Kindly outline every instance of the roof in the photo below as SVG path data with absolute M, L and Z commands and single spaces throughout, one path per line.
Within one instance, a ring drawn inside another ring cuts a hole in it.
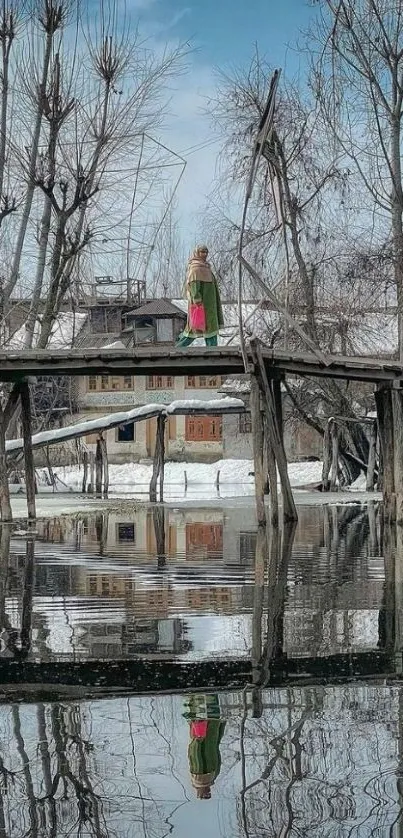
M 178 307 L 165 298 L 161 298 L 159 299 L 151 300 L 138 308 L 128 312 L 128 316 L 137 317 L 144 317 L 148 316 L 153 317 L 179 317 L 183 320 L 186 316 L 183 310 Z
M 131 337 L 124 336 L 120 333 L 99 333 L 83 332 L 77 339 L 74 346 L 80 348 L 101 349 L 111 348 L 115 349 L 128 348 L 132 344 Z
M 54 321 L 49 339 L 47 348 L 57 350 L 67 349 L 71 348 L 84 328 L 87 318 L 87 314 L 80 312 L 62 312 L 57 315 Z M 25 349 L 26 329 L 25 323 L 5 342 L 4 349 L 14 349 L 12 350 Z M 40 334 L 41 328 L 41 319 L 37 317 L 34 327 L 34 348 Z

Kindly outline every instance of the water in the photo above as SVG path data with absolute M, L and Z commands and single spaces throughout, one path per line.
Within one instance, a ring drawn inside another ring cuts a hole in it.
M 257 534 L 252 505 L 199 510 L 150 508 L 38 522 L 35 541 L 27 540 L 24 533 L 4 531 L 2 588 L 6 621 L 1 639 L 3 658 L 19 656 L 21 630 L 25 628 L 24 659 L 39 661 L 117 661 L 145 655 L 188 662 L 233 659 L 249 661 L 262 653 L 267 629 L 267 615 L 272 616 L 275 603 L 282 629 L 273 641 L 272 657 L 282 656 L 292 660 L 325 658 L 331 655 L 369 652 L 379 649 L 380 616 L 384 609 L 385 582 L 384 561 L 379 552 L 379 510 L 372 506 L 370 522 L 367 507 L 301 508 L 296 533 L 289 533 L 282 544 L 270 544 L 270 556 L 260 556 L 255 569 Z M 273 563 L 273 552 L 277 570 L 274 582 L 260 562 Z
M 106 838 L 167 838 L 206 838 L 261 838 L 266 835 L 318 838 L 357 836 L 400 836 L 403 824 L 401 804 L 403 690 L 396 686 L 347 685 L 339 686 L 269 689 L 262 692 L 260 717 L 252 717 L 250 694 L 240 691 L 193 697 L 188 695 L 148 696 L 95 701 L 27 704 L 0 707 L 0 834 L 17 838 L 24 836 L 72 836 Z
M 35 539 L 14 528 L 1 530 L 0 615 L 0 838 L 88 838 L 167 838 L 218 836 L 223 838 L 389 836 L 403 836 L 403 713 L 402 646 L 403 581 L 401 568 L 402 528 L 387 529 L 378 504 L 299 508 L 299 525 L 278 535 L 258 533 L 252 505 L 227 502 L 222 508 L 146 507 L 38 522 Z

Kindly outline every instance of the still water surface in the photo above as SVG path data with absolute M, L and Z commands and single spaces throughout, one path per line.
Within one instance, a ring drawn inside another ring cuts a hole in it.
M 301 507 L 298 527 L 277 545 L 275 576 L 267 570 L 268 556 L 255 557 L 259 546 L 252 506 L 202 509 L 143 508 L 122 514 L 110 513 L 38 522 L 36 539 L 28 542 L 23 533 L 3 531 L 1 549 L 3 554 L 1 584 L 4 612 L 1 654 L 12 654 L 12 645 L 24 624 L 29 633 L 29 657 L 44 660 L 126 659 L 142 653 L 191 660 L 231 657 L 250 657 L 260 619 L 264 644 L 266 612 L 272 613 L 274 599 L 281 618 L 281 637 L 276 637 L 277 650 L 291 658 L 316 657 L 378 649 L 385 606 L 385 568 L 379 540 L 379 508 L 353 505 L 345 507 Z
M 0 668 L 6 681 L 8 666 L 61 667 L 123 667 L 136 660 L 183 662 L 194 665 L 232 660 L 252 663 L 244 689 L 214 689 L 214 682 L 197 692 L 182 688 L 180 694 L 155 694 L 168 686 L 162 682 L 147 684 L 147 694 L 136 695 L 126 682 L 125 695 L 81 701 L 59 693 L 54 703 L 35 698 L 12 703 L 4 686 L 0 715 L 0 838 L 138 838 L 207 838 L 286 838 L 336 838 L 403 835 L 403 685 L 401 681 L 402 623 L 401 532 L 385 531 L 378 506 L 301 507 L 298 527 L 275 538 L 258 534 L 251 505 L 202 509 L 149 508 L 39 522 L 35 539 L 5 527 L 1 532 L 0 614 L 1 618 Z M 267 688 L 274 663 L 280 661 L 279 686 Z M 358 660 L 361 679 L 337 683 L 340 671 L 353 677 Z M 393 683 L 367 679 L 377 671 L 395 675 Z
M 231 692 L 195 697 L 185 695 L 121 698 L 88 702 L 0 706 L 0 834 L 8 838 L 68 836 L 106 838 L 190 838 L 262 838 L 266 836 L 328 838 L 355 836 L 402 836 L 403 818 L 401 803 L 403 690 L 397 686 L 336 686 L 263 690 L 261 716 L 252 718 L 248 692 Z

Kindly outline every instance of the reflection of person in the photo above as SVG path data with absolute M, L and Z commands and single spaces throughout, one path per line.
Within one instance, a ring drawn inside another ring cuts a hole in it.
M 195 790 L 198 799 L 211 799 L 211 787 L 220 773 L 221 765 L 220 744 L 225 728 L 225 722 L 220 717 L 220 709 L 217 695 L 205 696 L 192 696 L 188 703 L 188 711 L 184 714 L 190 721 L 190 740 L 188 750 L 189 767 L 192 785 Z M 202 712 L 208 718 L 200 718 Z
M 216 279 L 207 260 L 208 250 L 207 246 L 198 246 L 193 253 L 188 263 L 186 281 L 186 295 L 188 303 L 188 318 L 185 328 L 176 345 L 182 347 L 189 346 L 197 337 L 204 337 L 207 346 L 216 346 L 220 327 L 223 326 L 223 316 L 220 296 Z M 203 309 L 204 328 L 195 328 L 192 324 L 191 316 L 192 310 L 195 306 Z

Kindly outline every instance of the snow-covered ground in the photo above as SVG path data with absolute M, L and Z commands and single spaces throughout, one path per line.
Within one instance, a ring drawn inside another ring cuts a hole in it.
M 188 493 L 200 492 L 203 497 L 207 491 L 207 498 L 216 487 L 218 479 L 221 496 L 241 496 L 253 494 L 254 490 L 253 469 L 253 462 L 249 460 L 224 459 L 212 464 L 167 462 L 165 469 L 165 490 L 177 489 L 180 494 L 187 484 Z M 113 495 L 120 494 L 147 493 L 152 473 L 152 465 L 147 463 L 125 463 L 127 464 L 109 466 L 110 491 Z M 317 483 L 321 480 L 322 462 L 298 462 L 289 464 L 289 473 L 292 486 L 297 487 Z M 82 481 L 82 470 L 77 467 L 54 468 L 55 473 L 68 488 L 74 491 L 81 491 Z
M 137 501 L 148 501 L 152 465 L 146 463 L 122 465 L 110 465 L 110 488 L 107 500 L 89 495 L 81 495 L 82 484 L 82 470 L 77 467 L 58 467 L 53 470 L 59 479 L 57 493 L 45 483 L 45 471 L 39 472 L 39 494 L 37 498 L 37 518 L 52 517 L 113 508 Z M 254 507 L 254 482 L 252 474 L 253 466 L 251 460 L 236 460 L 226 459 L 213 464 L 167 462 L 165 471 L 164 500 L 169 503 L 191 505 L 203 502 L 203 506 L 215 505 L 225 500 L 232 506 L 249 504 Z M 365 493 L 365 480 L 359 479 L 349 491 L 324 494 L 307 488 L 321 482 L 322 462 L 291 462 L 288 467 L 297 505 L 364 503 L 371 499 L 378 499 L 380 495 Z M 12 494 L 11 501 L 14 518 L 26 518 L 26 498 L 23 494 Z

